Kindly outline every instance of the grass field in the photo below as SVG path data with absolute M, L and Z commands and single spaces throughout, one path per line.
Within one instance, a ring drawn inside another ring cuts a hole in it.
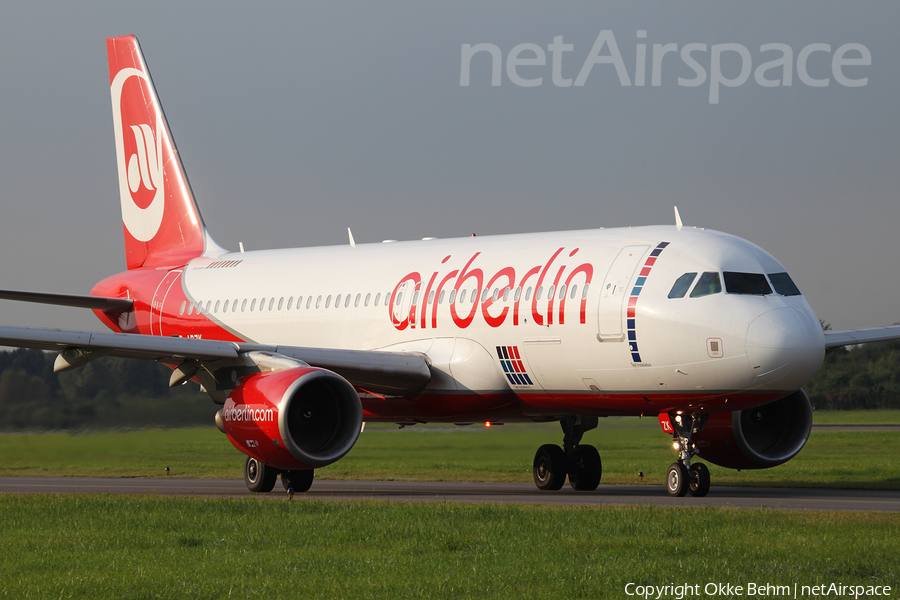
M 390 426 L 368 426 L 351 452 L 341 461 L 317 471 L 317 477 L 332 479 L 354 479 L 531 482 L 531 460 L 539 444 L 561 442 L 561 433 L 557 424 L 539 425 L 511 425 L 492 427 L 418 427 L 401 430 Z M 78 434 L 0 434 L 0 475 L 38 475 L 154 477 L 164 476 L 167 465 L 174 477 L 242 477 L 243 457 L 220 432 L 212 428 Z M 900 455 L 900 431 L 814 431 L 804 449 L 794 460 L 773 469 L 739 472 L 710 465 L 713 485 L 747 485 L 900 489 L 900 474 L 896 457 Z M 667 436 L 661 432 L 656 419 L 602 419 L 599 428 L 586 434 L 584 441 L 597 446 L 604 461 L 603 483 L 638 483 L 638 472 L 645 473 L 644 484 L 662 485 L 667 466 L 676 459 Z M 900 411 L 815 413 L 815 423 L 900 423 Z
M 213 499 L 98 495 L 0 495 L 0 599 L 7 598 L 511 598 L 626 598 L 625 585 L 700 585 L 682 596 L 687 599 L 722 597 L 782 597 L 774 593 L 748 594 L 748 583 L 786 586 L 790 590 L 814 585 L 892 586 L 888 597 L 897 597 L 900 584 L 900 514 L 842 513 L 651 507 L 564 507 L 439 503 L 330 502 L 314 500 Z M 478 428 L 412 428 L 368 427 L 346 458 L 316 473 L 327 478 L 531 481 L 530 460 L 538 444 L 561 441 L 559 427 L 555 425 Z M 163 476 L 167 465 L 175 477 L 241 477 L 242 457 L 215 428 L 78 434 L 0 435 L 1 475 Z M 814 432 L 801 455 L 780 468 L 739 473 L 712 467 L 714 484 L 898 488 L 899 432 Z M 674 454 L 654 419 L 608 419 L 585 437 L 603 453 L 606 481 L 635 483 L 638 469 L 646 473 L 645 483 L 658 485 Z M 708 593 L 707 584 L 744 586 L 741 593 Z M 899 415 L 885 413 L 850 422 L 896 422 Z M 846 413 L 828 417 L 830 423 L 848 423 Z M 677 600 L 679 592 L 671 589 L 660 597 Z
M 426 598 L 626 598 L 625 584 L 655 585 L 720 583 L 746 586 L 748 582 L 787 586 L 828 584 L 897 586 L 900 581 L 900 514 L 809 513 L 756 510 L 629 508 L 554 508 L 530 506 L 411 503 L 231 500 L 149 497 L 80 496 L 4 496 L 0 498 L 0 567 L 0 598 Z

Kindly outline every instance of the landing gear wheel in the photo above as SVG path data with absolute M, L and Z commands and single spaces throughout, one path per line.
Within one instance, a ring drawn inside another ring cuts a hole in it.
M 568 461 L 562 448 L 556 445 L 548 444 L 540 447 L 536 453 L 533 464 L 533 475 L 536 486 L 542 490 L 559 490 L 565 482 L 568 468 Z
M 263 493 L 270 492 L 274 487 L 278 473 L 278 470 L 263 463 L 252 457 L 248 456 L 245 461 L 244 476 L 247 487 L 251 492 Z
M 706 496 L 710 488 L 710 474 L 708 469 L 704 463 L 693 463 L 689 470 L 688 477 L 690 494 L 695 497 L 702 497 Z
M 570 484 L 573 489 L 581 491 L 593 491 L 598 487 L 602 474 L 602 463 L 599 453 L 593 445 L 579 445 L 574 448 L 575 460 L 570 462 L 568 475 Z M 575 466 L 580 461 L 580 466 Z
M 314 477 L 314 470 L 310 469 L 309 470 L 281 471 L 282 484 L 285 490 L 292 488 L 295 493 L 303 493 L 308 491 L 312 484 Z
M 677 462 L 670 465 L 666 479 L 666 485 L 669 495 L 675 497 L 683 497 L 687 493 L 688 487 L 688 470 L 683 463 Z

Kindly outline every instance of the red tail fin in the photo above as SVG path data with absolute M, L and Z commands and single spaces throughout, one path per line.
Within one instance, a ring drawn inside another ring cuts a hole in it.
M 159 266 L 180 266 L 215 245 L 207 233 L 192 193 L 138 42 L 134 35 L 107 39 L 107 45 L 120 195 L 128 269 Z

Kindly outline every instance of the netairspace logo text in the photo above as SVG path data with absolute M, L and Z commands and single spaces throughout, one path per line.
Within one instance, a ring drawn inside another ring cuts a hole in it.
M 634 64 L 631 70 L 626 65 L 612 30 L 601 30 L 588 54 L 576 52 L 574 44 L 564 43 L 563 36 L 555 36 L 546 49 L 537 43 L 522 43 L 513 47 L 504 59 L 502 49 L 493 43 L 461 44 L 460 86 L 487 84 L 486 58 L 490 61 L 490 86 L 501 86 L 504 62 L 508 81 L 519 87 L 541 87 L 548 75 L 552 85 L 562 88 L 584 86 L 595 69 L 599 71 L 613 69 L 621 87 L 636 86 L 662 87 L 664 73 L 671 82 L 671 73 L 676 73 L 679 87 L 709 86 L 709 104 L 719 104 L 721 87 L 736 88 L 749 82 L 752 76 L 756 84 L 764 88 L 788 87 L 794 85 L 794 73 L 801 85 L 818 88 L 827 87 L 834 83 L 846 87 L 862 87 L 868 84 L 867 69 L 872 63 L 871 51 L 861 43 L 844 43 L 833 50 L 830 43 L 810 43 L 796 50 L 786 43 L 763 43 L 755 53 L 740 43 L 688 43 L 680 46 L 676 43 L 647 43 L 647 30 L 638 30 Z M 576 78 L 565 78 L 563 73 L 574 74 L 573 65 L 580 66 Z
M 632 583 L 626 584 L 624 589 L 626 596 L 642 598 L 646 600 L 683 600 L 687 598 L 746 597 L 768 597 L 803 598 L 810 597 L 823 598 L 862 598 L 891 596 L 892 586 L 854 585 L 847 585 L 840 583 L 823 583 L 812 585 L 775 585 L 768 583 L 759 583 L 749 582 L 745 584 L 717 583 L 711 582 L 706 584 L 695 584 L 643 585 Z

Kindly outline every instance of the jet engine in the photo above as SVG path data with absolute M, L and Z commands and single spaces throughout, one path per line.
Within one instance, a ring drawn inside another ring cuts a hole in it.
M 272 467 L 283 470 L 300 470 L 325 466 L 342 458 L 354 445 L 360 433 L 362 421 L 362 408 L 356 391 L 348 381 L 331 371 L 310 367 L 297 367 L 279 371 L 256 373 L 243 378 L 228 397 L 223 407 L 216 416 L 217 425 L 240 451 Z
M 710 414 L 702 431 L 693 435 L 693 441 L 698 455 L 704 459 L 721 466 L 736 469 L 759 469 L 777 466 L 793 458 L 804 446 L 810 434 L 812 422 L 812 411 L 808 396 L 803 390 L 799 390 L 779 400 L 755 408 L 725 413 Z

